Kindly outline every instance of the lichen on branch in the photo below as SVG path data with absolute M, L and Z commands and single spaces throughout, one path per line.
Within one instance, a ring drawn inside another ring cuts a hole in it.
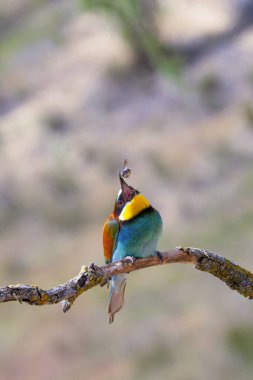
M 225 284 L 245 297 L 253 300 L 253 274 L 240 266 L 225 258 L 209 251 L 197 248 L 186 248 L 178 247 L 167 252 L 160 253 L 156 256 L 143 259 L 130 260 L 126 258 L 120 261 L 99 267 L 91 263 L 88 267 L 83 266 L 79 274 L 65 283 L 46 290 L 34 285 L 8 285 L 0 288 L 0 303 L 13 301 L 17 301 L 39 306 L 49 304 L 55 304 L 62 301 L 63 311 L 68 311 L 77 297 L 92 288 L 99 285 L 103 286 L 110 280 L 113 275 L 131 272 L 153 266 L 177 263 L 192 263 L 197 269 L 211 274 L 223 281 Z

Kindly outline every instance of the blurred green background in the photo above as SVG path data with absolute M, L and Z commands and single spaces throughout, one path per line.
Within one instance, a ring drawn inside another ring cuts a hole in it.
M 15 0 L 0 2 L 0 284 L 30 283 L 49 288 L 77 274 L 82 264 L 103 263 L 101 234 L 103 223 L 110 211 L 119 188 L 118 171 L 127 156 L 132 169 L 131 184 L 143 192 L 164 218 L 164 230 L 159 249 L 164 250 L 178 245 L 201 247 L 215 251 L 252 270 L 253 212 L 253 18 L 252 1 L 228 0 L 163 0 L 159 1 L 139 0 L 81 0 Z M 108 292 L 105 288 L 94 289 L 78 299 L 71 311 L 64 315 L 59 306 L 31 307 L 14 303 L 1 305 L 0 322 L 0 380 L 94 379 L 99 380 L 129 379 L 218 380 L 233 379 L 250 380 L 253 375 L 253 332 L 252 303 L 229 289 L 217 280 L 186 265 L 173 265 L 160 268 L 152 268 L 129 275 L 125 307 L 110 327 L 106 315 Z

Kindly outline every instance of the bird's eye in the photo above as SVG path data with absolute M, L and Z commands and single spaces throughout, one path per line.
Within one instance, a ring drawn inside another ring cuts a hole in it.
M 133 191 L 129 194 L 128 201 L 129 201 L 134 197 L 135 193 L 135 191 Z
M 123 201 L 121 200 L 118 201 L 118 206 L 122 206 L 123 205 Z

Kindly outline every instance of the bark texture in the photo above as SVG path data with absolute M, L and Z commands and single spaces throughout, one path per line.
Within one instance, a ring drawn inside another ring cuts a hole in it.
M 65 283 L 56 286 L 47 290 L 34 285 L 8 285 L 0 288 L 0 303 L 12 301 L 17 301 L 27 303 L 31 305 L 38 305 L 55 304 L 62 301 L 63 311 L 65 312 L 69 310 L 76 298 L 84 292 L 98 285 L 103 286 L 110 280 L 111 276 L 123 273 L 128 273 L 137 270 L 153 266 L 177 263 L 192 263 L 196 269 L 209 273 L 217 277 L 233 290 L 250 299 L 253 299 L 253 274 L 238 265 L 223 257 L 209 251 L 197 248 L 186 248 L 178 247 L 167 252 L 158 253 L 157 256 L 144 259 L 135 259 L 127 258 L 118 262 L 101 267 L 91 264 L 87 267 L 83 266 L 79 274 Z

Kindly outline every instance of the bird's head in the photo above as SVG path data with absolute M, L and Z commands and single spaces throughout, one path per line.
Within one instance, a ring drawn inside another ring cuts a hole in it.
M 126 183 L 124 179 L 120 174 L 119 176 L 121 188 L 116 199 L 115 203 L 114 214 L 118 217 L 120 221 L 126 221 L 132 219 L 136 216 L 141 212 L 150 206 L 149 202 L 139 191 Z

